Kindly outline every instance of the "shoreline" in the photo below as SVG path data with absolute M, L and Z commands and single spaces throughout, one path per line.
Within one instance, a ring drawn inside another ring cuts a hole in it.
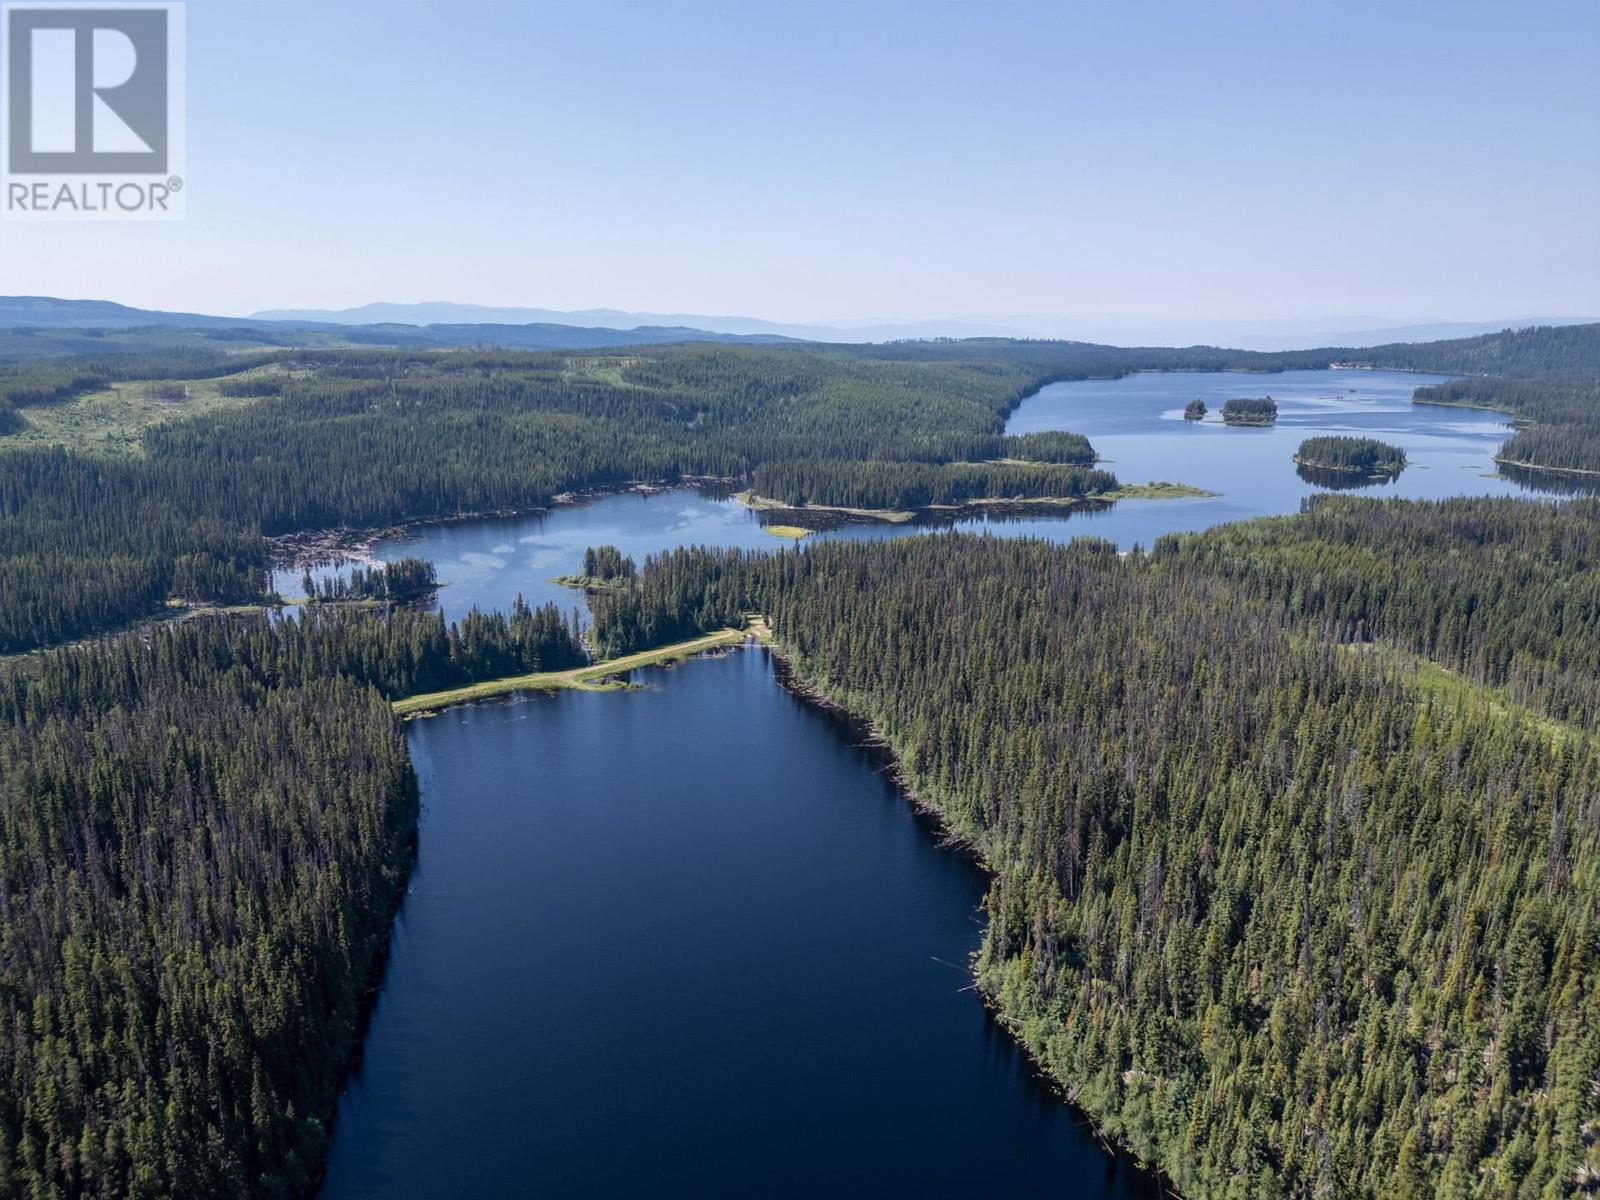
M 318 566 L 342 559 L 368 566 L 378 563 L 370 554 L 374 545 L 381 541 L 406 539 L 415 531 L 438 525 L 494 519 L 513 519 L 551 512 L 564 507 L 577 507 L 613 496 L 632 494 L 651 495 L 686 487 L 699 490 L 733 487 L 737 481 L 725 476 L 683 476 L 674 481 L 630 481 L 623 484 L 573 490 L 557 494 L 546 504 L 410 517 L 372 525 L 349 525 L 263 536 L 269 548 L 269 570 L 279 571 Z
M 992 880 L 999 872 L 977 841 L 954 825 L 938 805 L 919 793 L 908 776 L 901 757 L 893 743 L 873 720 L 860 714 L 805 677 L 771 633 L 764 618 L 752 618 L 752 628 L 760 621 L 758 640 L 773 657 L 775 679 L 790 694 L 846 728 L 862 748 L 882 763 L 884 773 L 913 812 L 930 822 L 938 848 L 961 854 Z M 966 973 L 986 1013 L 1027 1062 L 1032 1080 L 1088 1128 L 1107 1155 L 1151 1178 L 1168 1196 L 1183 1200 L 1170 1179 L 1156 1164 L 1143 1162 L 1132 1150 L 1109 1135 L 1089 1110 L 1079 1103 L 1069 1082 L 1055 1074 L 1020 1033 L 1025 1016 L 1008 1012 L 998 998 L 983 988 L 976 966 L 982 943 L 970 956 Z
M 705 494 L 722 491 L 754 512 L 821 515 L 826 522 L 852 516 L 868 523 L 905 524 L 921 518 L 944 522 L 998 508 L 1011 508 L 1024 516 L 1029 509 L 1046 516 L 1053 510 L 1097 507 L 1126 499 L 1213 498 L 1221 494 L 1185 484 L 1162 481 L 1122 485 L 1110 492 L 1076 497 L 980 498 L 952 505 L 933 504 L 910 510 L 861 508 L 818 504 L 795 507 L 755 494 L 752 490 L 734 491 L 740 481 L 728 476 L 683 476 L 676 480 L 637 480 L 618 485 L 589 488 L 556 494 L 549 504 L 421 516 L 365 526 L 343 526 L 263 536 L 269 551 L 268 572 L 291 571 L 326 565 L 342 560 L 370 567 L 381 563 L 371 552 L 378 542 L 405 540 L 417 531 L 440 525 L 533 516 L 627 494 L 654 495 L 686 487 Z M 812 526 L 773 524 L 776 529 L 818 531 Z M 782 532 L 775 536 L 799 539 L 798 532 Z
M 1294 455 L 1290 458 L 1298 466 L 1314 470 L 1349 476 L 1353 479 L 1388 480 L 1399 476 L 1410 464 L 1403 463 L 1390 470 L 1383 470 L 1368 472 L 1358 468 L 1329 465 L 1302 458 L 1298 455 Z
M 759 640 L 760 634 L 751 630 L 726 628 L 712 633 L 655 648 L 559 671 L 521 673 L 427 693 L 420 693 L 390 700 L 390 708 L 396 715 L 407 719 L 431 715 L 457 705 L 527 691 L 618 691 L 634 686 L 611 677 L 642 667 L 667 665 L 714 649 L 740 647 L 753 635 Z
M 1047 515 L 1056 511 L 1090 510 L 1098 511 L 1120 500 L 1146 499 L 1213 498 L 1220 494 L 1186 484 L 1156 481 L 1142 484 L 1125 484 L 1112 491 L 1075 497 L 984 497 L 953 504 L 931 504 L 912 509 L 872 509 L 822 504 L 790 505 L 750 490 L 735 493 L 732 497 L 752 512 L 792 518 L 796 523 L 777 528 L 812 528 L 799 523 L 811 516 L 832 523 L 828 528 L 845 523 L 839 518 L 852 518 L 880 524 L 907 524 L 919 521 L 934 522 L 953 521 L 998 510 L 1008 510 L 1019 515 Z
M 1497 455 L 1492 460 L 1499 466 L 1505 466 L 1536 473 L 1547 473 L 1596 477 L 1600 477 L 1600 469 L 1551 466 L 1504 458 Z
M 1411 400 L 1411 404 L 1435 407 L 1447 407 L 1475 411 L 1498 413 L 1511 419 L 1511 424 L 1516 425 L 1516 415 L 1512 410 L 1485 404 L 1476 404 L 1456 401 L 1429 399 L 1417 399 L 1414 395 Z

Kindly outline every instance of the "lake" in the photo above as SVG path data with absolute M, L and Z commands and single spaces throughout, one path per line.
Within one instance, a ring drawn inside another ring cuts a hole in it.
M 1140 1200 L 1160 1194 L 1153 1181 L 1114 1158 L 1036 1075 L 972 993 L 965 963 L 980 939 L 984 873 L 914 813 L 855 735 L 779 687 L 768 652 L 756 648 L 638 675 L 643 692 L 538 696 L 455 709 L 408 726 L 424 794 L 418 858 L 357 1069 L 340 1101 L 323 1196 L 809 1196 L 827 1192 L 969 1195 L 979 1188 L 1097 1200 Z M 1241 517 L 1293 511 L 1313 491 L 1289 459 L 1302 437 L 1331 431 L 1371 435 L 1404 445 L 1413 465 L 1374 495 L 1510 494 L 1521 488 L 1489 475 L 1507 423 L 1492 414 L 1409 405 L 1409 393 L 1431 376 L 1312 371 L 1275 376 L 1159 375 L 1048 386 L 1015 411 L 1011 432 L 1063 427 L 1087 434 L 1124 481 L 1178 480 L 1222 493 L 1202 499 L 1121 502 L 1107 512 L 959 524 L 1008 536 L 1108 536 L 1124 546 Z M 676 545 L 782 546 L 738 503 L 685 490 L 620 495 L 532 516 L 428 525 L 372 548 L 383 561 L 415 554 L 436 562 L 446 614 L 508 607 L 514 598 L 582 604 L 551 577 L 577 571 L 585 546 L 612 543 L 637 559 Z M 1277 428 L 1245 429 L 1181 421 L 1185 402 L 1267 394 L 1280 402 Z M 818 537 L 902 537 L 914 528 L 850 526 Z
M 1007 424 L 1009 434 L 1062 429 L 1083 433 L 1122 482 L 1174 481 L 1219 493 L 1214 497 L 1120 503 L 1105 512 L 1075 514 L 1069 523 L 1074 534 L 1088 532 L 1112 539 L 1125 549 L 1136 542 L 1148 546 L 1162 533 L 1198 531 L 1220 523 L 1298 511 L 1303 498 L 1328 489 L 1303 480 L 1291 458 L 1303 438 L 1325 434 L 1371 437 L 1402 446 L 1410 463 L 1396 479 L 1359 488 L 1359 495 L 1432 499 L 1464 494 L 1495 495 L 1529 494 L 1528 489 L 1497 475 L 1493 455 L 1509 435 L 1509 419 L 1497 413 L 1410 403 L 1415 388 L 1445 381 L 1445 377 L 1407 373 L 1346 370 L 1289 372 L 1274 375 L 1141 373 L 1118 380 L 1060 383 L 1047 386 L 1018 406 Z M 1276 401 L 1280 412 L 1274 427 L 1224 426 L 1219 412 L 1227 398 L 1268 396 Z M 1183 406 L 1198 398 L 1211 410 L 1202 422 L 1184 421 Z
M 954 522 L 955 529 L 1066 541 L 1085 533 L 1112 539 L 1122 548 L 1150 544 L 1163 533 L 1196 531 L 1224 522 L 1297 511 L 1304 498 L 1324 489 L 1302 479 L 1291 457 L 1302 439 L 1322 433 L 1368 436 L 1402 445 L 1411 463 L 1397 479 L 1361 488 L 1365 495 L 1434 498 L 1460 494 L 1531 495 L 1530 489 L 1495 474 L 1493 455 L 1508 435 L 1507 418 L 1483 411 L 1410 404 L 1413 388 L 1443 381 L 1441 376 L 1373 371 L 1306 371 L 1274 375 L 1145 373 L 1114 380 L 1052 383 L 1022 403 L 1007 423 L 1011 434 L 1063 428 L 1085 434 L 1123 482 L 1173 481 L 1218 493 L 1207 497 L 1122 501 L 1104 510 L 1035 517 L 977 517 Z M 736 501 L 684 488 L 648 493 L 628 493 L 530 515 L 428 524 L 373 547 L 373 557 L 386 561 L 413 555 L 432 560 L 445 587 L 438 603 L 453 618 L 471 609 L 508 609 L 519 593 L 531 603 L 584 607 L 581 596 L 552 582 L 555 576 L 577 572 L 584 547 L 610 543 L 637 559 L 675 546 L 702 545 L 771 549 L 787 542 L 762 531 L 759 518 Z M 1279 403 L 1280 417 L 1272 428 L 1228 427 L 1220 421 L 1221 404 L 1230 397 L 1269 395 Z M 924 530 L 920 525 L 859 524 L 812 536 L 822 539 L 899 537 Z M 1201 423 L 1182 420 L 1183 406 L 1200 397 L 1212 412 Z M 274 581 L 286 594 L 299 593 L 298 572 L 284 570 Z
M 1149 1182 L 1116 1162 L 1042 1083 L 971 992 L 965 963 L 979 936 L 984 874 L 962 854 L 939 848 L 932 825 L 914 814 L 871 755 L 837 723 L 776 685 L 768 652 L 754 648 L 647 674 L 648 691 L 602 695 L 577 693 L 451 710 L 411 725 L 410 745 L 425 791 L 417 864 L 394 934 L 385 986 L 370 1019 L 363 1060 L 340 1105 L 325 1197 L 556 1196 L 814 1196 L 830 1194 L 970 1195 L 987 1186 L 1011 1195 L 1143 1198 L 1160 1194 Z

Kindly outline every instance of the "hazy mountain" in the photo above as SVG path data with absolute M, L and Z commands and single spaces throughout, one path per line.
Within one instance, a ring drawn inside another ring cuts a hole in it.
M 779 322 L 740 316 L 639 312 L 612 309 L 560 310 L 517 307 L 493 307 L 440 301 L 423 303 L 374 303 L 347 309 L 292 309 L 259 311 L 253 319 L 348 325 L 376 323 L 414 325 L 507 324 L 544 323 L 623 329 L 645 326 L 685 327 L 726 334 L 762 334 L 829 342 L 874 342 L 941 337 L 993 337 L 1070 339 L 1117 345 L 1220 345 L 1268 351 L 1323 345 L 1360 346 L 1461 337 L 1532 325 L 1584 324 L 1595 318 L 1525 316 L 1475 322 L 1357 316 L 1314 319 L 1248 320 L 1011 316 L 812 324 Z
M 237 319 L 200 314 L 139 309 L 108 301 L 67 299 L 35 296 L 0 296 L 0 328 L 92 328 L 109 329 L 154 325 L 171 325 L 195 328 L 245 324 Z
M 1464 337 L 1533 325 L 1583 324 L 1592 318 L 1525 316 L 1478 322 L 1429 320 L 1402 321 L 1373 317 L 1249 321 L 1235 320 L 1005 316 L 831 325 L 792 324 L 747 317 L 648 313 L 609 309 L 563 310 L 495 307 L 444 302 L 413 304 L 376 303 L 343 310 L 301 309 L 268 310 L 243 318 L 136 308 L 108 301 L 19 296 L 0 298 L 0 330 L 120 330 L 155 327 L 212 331 L 238 338 L 245 330 L 258 329 L 268 341 L 280 341 L 295 331 L 315 330 L 343 340 L 375 345 L 488 344 L 526 348 L 574 349 L 701 340 L 876 342 L 926 338 L 1007 337 L 1065 339 L 1112 345 L 1177 346 L 1202 344 L 1271 351 L 1318 346 L 1360 347 Z
M 876 341 L 907 337 L 942 336 L 1006 336 L 1000 326 L 961 326 L 949 323 L 906 323 L 855 328 L 775 322 L 751 317 L 626 311 L 612 309 L 558 310 L 528 307 L 496 307 L 440 301 L 413 303 L 378 302 L 347 309 L 276 309 L 253 313 L 251 319 L 350 325 L 381 324 L 450 325 L 489 324 L 499 326 L 532 324 L 577 326 L 621 330 L 639 328 L 689 328 L 717 334 L 831 341 Z
M 632 312 L 611 309 L 557 310 L 529 307 L 498 307 L 440 301 L 413 303 L 377 302 L 346 309 L 288 309 L 266 310 L 251 314 L 251 320 L 310 322 L 352 325 L 386 324 L 427 325 L 565 325 L 622 330 L 643 327 L 685 327 L 717 333 L 798 336 L 792 332 L 797 327 L 751 318 Z
M 232 340 L 246 340 L 254 330 L 267 342 L 282 342 L 297 332 L 332 333 L 345 342 L 379 345 L 472 345 L 479 344 L 538 349 L 582 349 L 692 341 L 732 341 L 768 343 L 792 340 L 772 333 L 712 331 L 671 324 L 634 324 L 630 326 L 585 326 L 569 323 L 491 323 L 484 321 L 416 324 L 408 322 L 335 322 L 306 317 L 239 318 L 135 308 L 108 301 L 21 296 L 0 298 L 0 331 L 54 331 L 199 330 L 210 336 L 225 336 Z M 74 343 L 65 353 L 104 352 L 131 348 L 118 343 L 96 343 L 83 348 Z

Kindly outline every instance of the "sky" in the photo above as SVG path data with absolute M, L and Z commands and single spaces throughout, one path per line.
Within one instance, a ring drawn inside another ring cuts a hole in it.
M 0 223 L 0 292 L 112 299 L 141 306 L 222 313 L 428 299 L 555 308 L 607 307 L 832 322 L 1011 315 L 1118 319 L 1299 320 L 1351 315 L 1462 320 L 1600 312 L 1600 4 L 1451 2 L 961 3 L 948 2 L 542 3 L 535 0 L 188 0 L 186 221 L 155 223 Z

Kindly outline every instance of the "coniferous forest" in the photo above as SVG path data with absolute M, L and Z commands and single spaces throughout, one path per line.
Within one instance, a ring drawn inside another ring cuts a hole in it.
M 1070 546 L 946 535 L 758 554 L 684 550 L 635 565 L 612 546 L 586 557 L 593 628 L 548 606 L 446 620 L 408 606 L 436 585 L 432 564 L 414 559 L 318 581 L 292 616 L 216 611 L 268 601 L 274 536 L 538 507 L 637 481 L 716 480 L 786 504 L 891 509 L 1025 499 L 1084 502 L 1118 487 L 1082 436 L 1003 434 L 1006 414 L 1042 383 L 1154 369 L 1275 370 L 1346 363 L 1470 374 L 1417 399 L 1509 409 L 1520 424 L 1502 459 L 1581 471 L 1599 419 L 1600 327 L 1577 327 L 1410 346 L 1265 354 L 982 340 L 851 347 L 672 346 L 585 353 L 353 348 L 135 353 L 0 365 L 0 667 L 0 1195 L 306 1195 L 315 1185 L 340 1082 L 411 860 L 419 794 L 390 700 L 588 660 L 645 649 L 765 615 L 796 683 L 872 722 L 894 750 L 906 781 L 995 871 L 977 977 L 987 1001 L 1095 1119 L 1195 1199 L 1545 1197 L 1600 1191 L 1600 867 L 1600 511 L 1593 500 L 1398 502 L 1320 496 L 1303 513 L 1171 537 L 1125 557 L 1093 537 Z M 217 404 L 148 425 L 127 451 L 7 443 L 37 414 L 119 387 L 181 407 L 202 390 Z
M 1239 398 L 1226 400 L 1222 408 L 1222 417 L 1225 424 L 1234 425 L 1252 425 L 1257 426 L 1270 425 L 1275 422 L 1278 410 L 1274 400 L 1269 396 L 1258 398 Z
M 1596 510 L 1590 502 L 1558 508 L 1502 500 L 1393 505 L 1326 497 L 1308 515 L 1165 539 L 1151 554 L 1120 559 L 1108 544 L 1082 538 L 1068 547 L 965 536 L 819 546 L 775 557 L 684 550 L 648 562 L 635 592 L 606 596 L 596 611 L 601 639 L 618 648 L 733 622 L 744 609 L 764 612 L 799 684 L 871 721 L 898 756 L 905 783 L 982 853 L 994 871 L 978 980 L 997 1010 L 1104 1127 L 1164 1169 L 1185 1195 L 1418 1197 L 1588 1194 L 1600 1185 L 1595 1079 L 1600 1076 L 1600 741 Z
M 574 628 L 554 610 L 517 605 L 510 617 L 476 614 L 450 627 L 437 614 L 330 609 L 289 621 L 207 619 L 16 660 L 0 671 L 0 984 L 8 1035 L 0 1039 L 0 1195 L 290 1196 L 306 1193 L 321 1166 L 334 1101 L 411 856 L 418 793 L 389 698 L 513 673 L 569 667 L 585 661 Z
M 147 676 L 109 678 L 103 688 L 55 662 L 24 689 L 8 679 L 7 718 L 0 730 L 0 924 L 7 1033 L 0 1043 L 0 1190 L 7 1195 L 287 1195 L 306 1192 L 326 1149 L 326 1124 L 355 1036 L 363 991 L 376 964 L 409 862 L 418 795 L 406 751 L 388 707 L 375 692 L 336 676 L 288 687 L 162 641 L 159 662 L 142 649 L 110 649 L 108 656 L 146 657 Z
M 21 414 L 112 384 L 175 378 L 205 381 L 254 397 L 240 405 L 152 425 L 133 455 L 112 458 L 71 447 L 26 447 L 0 455 L 0 654 L 116 629 L 175 600 L 233 605 L 263 598 L 268 535 L 546 506 L 561 495 L 628 483 L 711 477 L 773 490 L 780 502 L 890 509 L 988 499 L 1073 498 L 1116 487 L 1112 473 L 1093 469 L 1094 448 L 1071 434 L 1004 436 L 1004 418 L 1021 398 L 1049 380 L 1115 377 L 1139 369 L 1294 369 L 1347 361 L 1410 369 L 1521 372 L 1487 395 L 1533 424 L 1503 455 L 1533 466 L 1579 464 L 1597 421 L 1591 390 L 1600 370 L 1600 326 L 1532 330 L 1450 343 L 1268 354 L 1199 348 L 1126 350 L 1077 343 L 976 341 L 834 348 L 763 349 L 689 345 L 579 355 L 503 351 L 299 350 L 228 356 L 212 352 L 137 354 L 8 366 L 0 382 Z M 1266 402 L 1251 401 L 1251 420 L 1266 420 Z M 1418 397 L 1458 404 L 1465 392 Z
M 1377 439 L 1340 436 L 1320 436 L 1303 440 L 1294 455 L 1295 462 L 1305 467 L 1366 477 L 1397 474 L 1406 466 L 1406 455 L 1402 448 Z

